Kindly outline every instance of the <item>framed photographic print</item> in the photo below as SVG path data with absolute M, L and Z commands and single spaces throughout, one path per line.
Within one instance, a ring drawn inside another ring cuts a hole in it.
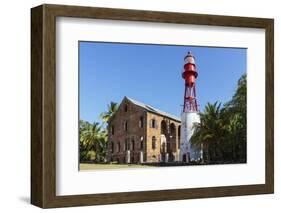
M 274 52 L 273 19 L 162 12 L 55 5 L 42 5 L 31 9 L 31 108 L 32 112 L 31 123 L 31 204 L 44 208 L 169 200 L 274 193 Z

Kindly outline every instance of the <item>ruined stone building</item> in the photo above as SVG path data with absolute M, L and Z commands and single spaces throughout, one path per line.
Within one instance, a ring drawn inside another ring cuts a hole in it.
M 120 163 L 141 163 L 164 162 L 178 161 L 179 157 L 181 120 L 177 117 L 161 111 L 153 107 L 126 97 L 124 97 L 118 109 L 109 121 L 108 129 L 109 133 L 108 160 L 111 161 L 116 161 Z

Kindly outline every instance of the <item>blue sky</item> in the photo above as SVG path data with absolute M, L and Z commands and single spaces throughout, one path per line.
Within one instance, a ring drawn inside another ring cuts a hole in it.
M 92 42 L 79 42 L 79 68 L 80 76 L 79 81 L 80 91 L 80 119 L 86 120 L 90 122 L 99 121 L 99 116 L 101 112 L 106 111 L 108 105 L 111 101 L 120 103 L 125 95 L 139 101 L 145 103 L 172 114 L 179 116 L 182 110 L 184 87 L 184 81 L 181 76 L 182 69 L 184 64 L 183 60 L 188 51 L 191 51 L 195 57 L 198 74 L 196 89 L 199 107 L 202 112 L 207 102 L 213 102 L 218 101 L 223 103 L 230 100 L 235 91 L 236 85 L 238 80 L 242 74 L 246 73 L 246 57 L 247 50 L 243 48 L 225 48 L 163 45 L 133 44 Z

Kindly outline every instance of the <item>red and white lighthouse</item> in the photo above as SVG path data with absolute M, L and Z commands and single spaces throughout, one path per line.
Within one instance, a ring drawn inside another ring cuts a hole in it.
M 185 81 L 184 99 L 183 112 L 198 112 L 198 107 L 196 97 L 196 79 L 198 75 L 196 68 L 195 59 L 191 53 L 190 50 L 186 56 L 185 55 L 184 62 L 184 69 L 182 73 L 182 77 Z
M 180 161 L 185 162 L 195 161 L 199 161 L 202 159 L 203 153 L 201 149 L 196 147 L 193 147 L 191 143 L 190 144 L 190 139 L 193 134 L 194 130 L 194 124 L 200 122 L 199 110 L 196 97 L 196 79 L 198 76 L 195 59 L 190 50 L 186 56 L 185 55 L 184 62 L 184 69 L 182 73 L 182 77 L 185 82 L 184 97 L 184 101 L 183 110 L 181 114 L 181 126 L 180 149 Z

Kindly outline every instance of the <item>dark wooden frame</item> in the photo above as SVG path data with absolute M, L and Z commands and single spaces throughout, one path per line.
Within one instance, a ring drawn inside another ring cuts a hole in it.
M 55 5 L 42 5 L 31 9 L 31 203 L 37 206 L 45 208 L 90 205 L 124 203 L 200 198 L 259 194 L 274 193 L 274 19 L 239 17 L 162 12 L 118 9 Z M 266 170 L 265 184 L 251 185 L 211 187 L 205 188 L 181 189 L 116 193 L 81 195 L 56 196 L 56 97 L 56 59 L 55 55 L 56 49 L 56 43 L 55 39 L 56 31 L 56 17 L 70 17 L 103 19 L 137 21 L 202 25 L 223 26 L 257 28 L 265 29 L 266 49 L 266 120 L 265 118 L 266 134 L 265 140 L 266 146 L 265 152 L 266 160 L 265 172 Z

